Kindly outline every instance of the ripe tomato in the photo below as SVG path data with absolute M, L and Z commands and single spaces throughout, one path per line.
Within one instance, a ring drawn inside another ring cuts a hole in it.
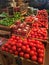
M 30 53 L 30 48 L 26 48 L 26 52 L 29 53 Z
M 30 58 L 29 54 L 24 54 L 24 58 L 29 59 Z
M 40 57 L 44 58 L 44 54 L 42 53 L 40 53 L 39 56 Z
M 12 39 L 15 39 L 17 37 L 14 35 L 13 34 Z
M 10 53 L 13 54 L 13 50 L 9 50 Z
M 18 48 L 22 47 L 22 44 L 21 43 L 17 43 L 16 45 Z
M 34 47 L 30 48 L 34 51 L 36 51 L 36 47 Z
M 12 50 L 15 51 L 16 51 L 16 46 L 12 46 Z
M 23 54 L 25 53 L 21 52 L 18 54 L 22 57 L 25 55 Z
M 37 53 L 43 53 L 44 55 L 44 50 L 40 49 L 36 50 L 39 52 Z
M 31 57 L 31 60 L 36 61 L 37 61 L 37 56 L 35 55 Z
M 15 51 L 15 55 L 18 55 L 18 51 Z
M 41 64 L 43 64 L 43 58 L 39 57 L 41 58 L 38 58 L 38 62 Z
M 17 51 L 20 52 L 21 50 L 21 48 L 17 48 Z
M 36 53 L 34 51 L 30 51 L 30 56 L 32 56 Z
M 26 46 L 22 46 L 22 49 L 25 53 L 26 49 Z

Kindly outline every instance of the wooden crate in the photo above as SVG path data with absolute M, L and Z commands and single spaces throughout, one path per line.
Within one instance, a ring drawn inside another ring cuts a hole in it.
M 43 64 L 38 64 L 40 63 L 32 61 L 28 59 L 26 59 L 21 57 L 15 56 L 9 53 L 3 51 L 2 53 L 4 58 L 8 65 L 28 65 L 26 64 L 31 65 L 44 65 L 45 59 L 44 57 L 44 61 Z M 45 53 L 44 56 L 45 58 Z
M 3 56 L 0 51 L 0 65 L 7 65 L 7 63 L 3 57 Z
M 9 38 L 11 35 L 11 28 L 13 25 L 9 26 L 11 27 L 6 26 L 0 25 L 0 36 L 3 37 Z
M 14 25 L 8 26 L 0 25 L 0 30 L 11 31 L 11 27 Z
M 4 59 L 6 60 L 3 60 L 7 62 L 7 65 L 20 65 L 21 64 L 21 60 L 20 57 L 16 56 L 14 56 L 14 55 L 4 51 L 1 51 L 2 54 Z

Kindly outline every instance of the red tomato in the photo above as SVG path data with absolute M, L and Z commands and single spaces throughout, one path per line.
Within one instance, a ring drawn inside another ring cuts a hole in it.
M 24 40 L 23 43 L 25 45 L 29 44 L 28 43 L 27 40 Z
M 19 40 L 21 38 L 17 36 L 16 39 Z
M 12 46 L 12 50 L 15 51 L 16 51 L 16 46 Z
M 36 53 L 34 51 L 30 51 L 30 56 L 32 56 Z
M 17 37 L 14 35 L 13 34 L 12 39 L 15 39 Z
M 18 51 L 15 51 L 15 55 L 18 55 Z
M 26 46 L 22 46 L 22 50 L 25 51 L 26 51 Z
M 22 40 L 21 39 L 17 42 L 22 43 Z
M 30 58 L 29 54 L 24 54 L 24 58 L 29 59 Z
M 12 54 L 13 54 L 13 51 L 11 50 L 8 51 Z
M 18 52 L 22 51 L 21 50 L 21 48 L 17 48 Z
M 29 42 L 29 46 L 32 47 L 35 45 L 31 42 L 30 44 Z
M 37 52 L 33 52 L 36 54 L 33 54 L 37 56 L 39 54 Z
M 17 44 L 15 43 L 17 42 L 12 41 L 14 42 L 11 42 L 11 44 L 12 46 Z
M 38 49 L 38 53 L 43 53 L 44 55 L 44 50 L 40 49 Z
M 22 47 L 22 44 L 21 43 L 17 43 L 16 45 L 18 48 Z
M 45 54 L 41 53 L 40 52 L 39 57 L 43 57 L 42 58 L 45 56 L 43 55 Z
M 36 51 L 36 47 L 32 47 L 32 50 L 35 51 Z
M 26 48 L 29 48 L 29 45 L 26 45 Z
M 18 54 L 22 57 L 25 55 L 23 54 L 25 53 L 21 52 Z
M 9 40 L 10 42 L 15 40 L 12 39 L 14 38 L 10 38 Z
M 35 40 L 31 40 L 32 44 L 33 43 L 37 42 Z
M 11 49 L 11 45 L 8 45 L 8 49 Z
M 37 61 L 37 56 L 35 55 L 30 58 L 34 61 Z
M 26 52 L 29 53 L 30 53 L 30 48 L 26 48 Z
M 40 56 L 40 58 L 38 58 L 38 62 L 41 64 L 43 64 L 43 60 Z

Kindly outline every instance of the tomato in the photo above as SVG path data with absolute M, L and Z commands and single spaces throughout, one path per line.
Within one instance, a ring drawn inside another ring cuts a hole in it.
M 17 48 L 18 52 L 22 51 L 21 50 L 21 48 Z
M 13 51 L 11 50 L 8 51 L 12 54 L 13 54 Z
M 18 51 L 15 51 L 15 55 L 18 55 Z
M 37 56 L 35 55 L 31 57 L 31 60 L 36 61 L 37 61 Z
M 26 45 L 26 48 L 29 48 L 29 45 Z
M 16 45 L 16 42 L 12 41 L 14 42 L 11 42 L 11 46 Z
M 44 50 L 40 49 L 36 50 L 39 52 L 37 53 L 43 53 L 44 55 Z
M 14 35 L 13 34 L 12 39 L 15 39 L 17 37 Z
M 24 39 L 23 42 L 24 45 L 27 45 L 28 44 L 27 39 Z
M 9 40 L 10 42 L 14 41 L 13 38 L 10 38 Z
M 32 56 L 36 53 L 34 51 L 30 51 L 30 56 Z
M 44 58 L 44 54 L 42 53 L 40 53 L 39 56 L 40 57 Z
M 30 48 L 26 48 L 26 52 L 29 53 L 30 53 Z
M 24 58 L 29 59 L 30 58 L 29 54 L 24 54 Z
M 15 51 L 16 51 L 16 46 L 12 46 L 12 50 Z
M 22 46 L 22 50 L 25 51 L 26 51 L 26 46 Z
M 21 43 L 17 43 L 16 45 L 18 48 L 22 47 L 22 44 Z
M 36 51 L 36 47 L 32 47 L 31 49 L 35 51 Z
M 22 57 L 25 55 L 23 54 L 25 53 L 21 52 L 18 54 Z
M 38 62 L 41 64 L 43 64 L 43 60 L 40 56 L 40 58 L 38 58 Z
M 33 47 L 34 45 L 31 41 L 29 44 L 30 47 Z
M 16 39 L 19 40 L 21 38 L 17 36 Z
M 22 40 L 21 39 L 17 42 L 22 43 Z
M 8 45 L 8 49 L 11 49 L 11 45 Z

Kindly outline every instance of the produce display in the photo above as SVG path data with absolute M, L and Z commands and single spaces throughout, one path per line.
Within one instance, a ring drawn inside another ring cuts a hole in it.
M 35 38 L 44 40 L 48 39 L 47 31 L 46 28 L 40 28 L 36 27 L 38 28 L 34 27 L 33 27 L 29 33 L 28 36 L 28 38 Z
M 48 31 L 47 33 L 48 25 L 48 15 L 46 10 L 45 9 L 43 10 L 38 10 L 37 15 L 36 16 L 32 14 L 33 15 L 27 15 L 29 16 L 25 15 L 27 16 L 23 16 L 19 13 L 21 12 L 18 12 L 14 13 L 13 17 L 10 17 L 8 16 L 1 20 L 0 21 L 0 25 L 9 26 L 11 26 L 12 24 L 14 25 L 10 28 L 12 37 L 8 39 L 8 40 L 2 47 L 2 51 L 4 51 L 12 54 L 23 58 L 29 60 L 34 61 L 40 64 L 43 64 L 44 60 L 45 50 L 45 48 L 43 42 L 46 41 L 48 40 Z M 40 41 L 44 41 L 42 42 Z
M 28 36 L 27 35 L 30 30 L 31 26 L 25 22 L 22 23 L 19 21 L 18 20 L 12 28 L 12 32 L 16 34 L 16 35 L 20 35 L 24 37 Z
M 46 10 L 39 10 L 36 16 L 38 19 L 38 21 L 35 21 L 33 25 L 35 27 L 44 27 L 48 29 L 48 14 Z
M 24 58 L 27 59 L 29 59 L 33 61 L 37 62 L 41 64 L 43 64 L 44 56 L 44 44 L 40 41 L 36 40 L 32 40 L 28 39 L 27 38 L 22 40 L 20 37 L 16 36 L 13 35 L 6 43 L 6 44 L 2 46 L 2 50 L 10 53 Z
M 0 21 L 0 25 L 8 26 L 12 26 L 10 25 L 14 24 L 15 20 L 21 19 L 20 18 L 20 13 L 18 12 L 16 12 L 13 17 L 9 17 L 8 15 L 5 14 L 7 13 L 3 14 L 7 17 L 1 20 Z
M 25 18 L 25 22 L 30 23 L 32 23 L 36 18 L 36 16 L 34 15 L 30 16 L 28 16 Z

